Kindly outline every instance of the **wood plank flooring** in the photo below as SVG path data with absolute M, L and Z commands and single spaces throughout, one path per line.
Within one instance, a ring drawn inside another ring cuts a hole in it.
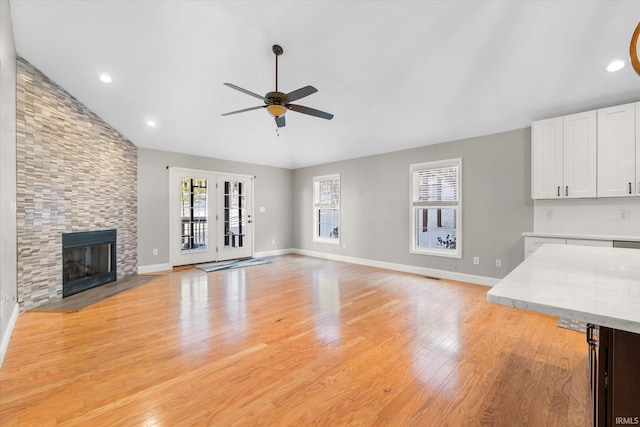
M 556 327 L 557 318 L 486 303 L 486 287 L 289 254 L 272 258 L 273 263 L 241 269 L 206 273 L 194 268 L 177 270 L 76 313 L 22 313 L 18 319 L 0 375 L 0 425 L 5 426 L 87 425 L 92 426 L 466 426 L 590 426 L 587 344 L 584 334 Z

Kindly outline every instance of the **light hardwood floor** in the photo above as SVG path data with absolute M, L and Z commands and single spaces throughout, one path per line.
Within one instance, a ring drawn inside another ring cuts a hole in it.
M 196 269 L 177 270 L 76 313 L 26 312 L 19 316 L 0 375 L 0 425 L 177 426 L 207 425 L 218 426 L 448 426 L 590 426 L 587 347 L 584 334 L 556 327 L 557 318 L 486 303 L 486 287 L 307 257 L 290 255 L 272 258 L 273 263 L 206 274 Z

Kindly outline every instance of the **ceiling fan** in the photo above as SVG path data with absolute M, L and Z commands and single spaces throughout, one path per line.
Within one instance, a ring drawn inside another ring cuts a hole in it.
M 317 92 L 317 89 L 312 86 L 306 86 L 288 93 L 283 93 L 278 91 L 278 56 L 283 55 L 283 50 L 281 46 L 277 45 L 273 45 L 272 49 L 276 59 L 276 86 L 275 91 L 269 92 L 263 96 L 252 92 L 230 83 L 223 83 L 227 86 L 264 101 L 264 105 L 257 106 L 222 114 L 224 116 L 265 108 L 275 119 L 277 127 L 285 127 L 285 114 L 287 110 L 290 110 L 309 115 L 329 120 L 333 118 L 332 114 L 311 108 L 295 104 L 291 104 L 290 102 L 298 100 Z

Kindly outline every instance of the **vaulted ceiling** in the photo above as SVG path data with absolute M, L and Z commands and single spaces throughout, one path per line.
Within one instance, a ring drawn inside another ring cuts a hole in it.
M 640 18 L 640 1 L 225 1 L 10 0 L 17 53 L 46 74 L 138 146 L 281 167 L 294 168 L 410 148 L 526 127 L 534 120 L 640 100 L 640 78 L 629 65 L 629 43 Z M 285 49 L 279 60 L 279 89 L 285 93 L 310 84 L 320 91 L 295 103 L 334 113 L 335 117 L 329 121 L 290 111 L 286 115 L 287 125 L 278 132 L 273 119 L 264 109 L 223 117 L 224 112 L 260 105 L 262 101 L 222 85 L 227 81 L 262 95 L 275 89 L 275 61 L 271 46 L 276 43 Z M 615 74 L 605 71 L 609 61 L 623 58 L 627 65 Z M 107 72 L 114 81 L 105 85 L 97 76 Z M 146 126 L 149 119 L 158 123 L 155 127 Z

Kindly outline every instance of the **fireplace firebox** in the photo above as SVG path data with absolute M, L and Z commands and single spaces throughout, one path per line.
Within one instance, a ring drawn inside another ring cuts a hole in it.
M 117 277 L 116 266 L 116 230 L 102 230 L 98 231 L 67 233 L 62 235 L 63 257 L 63 298 L 70 296 L 89 289 L 115 281 Z

